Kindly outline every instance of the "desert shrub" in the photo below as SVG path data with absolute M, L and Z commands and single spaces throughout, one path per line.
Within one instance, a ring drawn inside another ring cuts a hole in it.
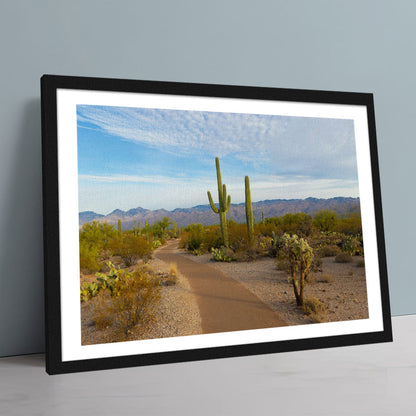
M 339 220 L 339 216 L 335 211 L 327 210 L 319 210 L 315 215 L 313 221 L 314 226 L 321 231 L 326 232 L 330 231 L 334 231 L 337 229 L 337 225 Z
M 295 234 L 301 236 L 308 236 L 311 234 L 313 226 L 313 221 L 311 216 L 305 213 L 300 212 L 298 213 L 289 213 L 281 217 L 281 221 L 279 225 L 281 232 L 291 234 Z
M 336 245 L 327 245 L 320 247 L 317 251 L 317 255 L 321 257 L 330 257 L 338 255 L 341 251 L 340 247 Z
M 80 240 L 79 250 L 80 260 L 80 268 L 82 272 L 88 274 L 93 273 L 100 270 L 101 266 L 98 261 L 99 255 L 99 248 L 96 246 L 84 240 Z
M 81 229 L 79 234 L 80 242 L 86 243 L 93 246 L 98 248 L 98 250 L 106 249 L 110 246 L 113 239 L 116 236 L 117 232 L 113 226 L 105 222 L 103 223 L 94 221 L 89 223 L 84 224 Z
M 209 226 L 205 228 L 205 233 L 203 239 L 203 249 L 206 251 L 210 252 L 212 248 L 220 248 L 223 243 L 223 240 L 220 227 L 217 225 L 212 225 L 214 226 Z
M 187 242 L 187 246 L 188 250 L 192 252 L 200 249 L 203 242 L 203 236 L 195 233 L 193 234 L 191 234 Z
M 239 251 L 235 253 L 231 252 L 231 256 L 233 260 L 243 262 L 249 262 L 254 260 L 263 255 L 261 250 L 255 247 L 251 248 L 249 248 L 243 251 Z
M 134 264 L 140 259 L 146 262 L 151 258 L 152 248 L 152 243 L 148 241 L 146 237 L 142 236 L 136 236 L 133 234 L 124 234 L 117 242 L 114 247 L 116 254 L 120 256 L 124 262 L 127 267 L 128 267 Z
M 202 249 L 202 245 L 204 241 L 204 228 L 202 224 L 192 224 L 184 228 L 184 232 L 182 234 L 180 238 L 180 247 L 187 249 L 190 253 L 196 250 Z
M 357 261 L 356 266 L 359 267 L 365 267 L 365 263 L 364 259 L 361 259 Z
M 213 256 L 213 260 L 215 261 L 224 262 L 229 262 L 233 261 L 232 252 L 231 250 L 226 248 L 227 247 L 222 247 L 218 249 L 214 248 L 210 249 Z
M 354 212 L 340 218 L 336 228 L 338 232 L 351 235 L 357 235 L 362 234 L 362 225 L 361 216 L 358 212 Z
M 94 324 L 97 329 L 102 330 L 106 329 L 114 324 L 114 316 L 108 313 L 108 310 L 111 303 L 111 298 L 108 292 L 104 291 L 100 291 L 98 295 L 94 300 L 94 301 L 88 304 L 89 309 L 90 309 Z
M 115 278 L 112 290 L 107 290 L 104 295 L 104 288 L 100 304 L 95 304 L 93 319 L 97 327 L 101 328 L 105 325 L 111 324 L 114 341 L 122 340 L 127 338 L 132 328 L 139 324 L 144 328 L 146 324 L 151 322 L 151 310 L 155 303 L 160 300 L 160 280 L 156 277 L 155 273 L 148 268 L 143 267 L 132 273 L 128 272 L 124 269 L 118 269 L 112 265 L 110 272 Z
M 305 299 L 303 305 L 302 304 L 302 309 L 313 321 L 317 323 L 321 323 L 326 321 L 326 310 L 324 305 L 321 301 L 316 298 L 311 298 L 309 299 Z
M 335 258 L 335 262 L 338 263 L 349 263 L 353 261 L 353 259 L 351 255 L 347 253 L 339 253 Z
M 243 251 L 248 249 L 250 245 L 248 239 L 247 228 L 245 224 L 239 224 L 233 221 L 229 221 L 228 229 L 229 239 L 229 246 L 234 252 Z
M 333 277 L 331 275 L 327 274 L 321 274 L 317 279 L 318 282 L 325 283 L 331 283 L 333 281 Z
M 277 233 L 278 229 L 277 225 L 281 222 L 279 217 L 275 217 L 277 218 L 265 218 L 264 222 L 258 223 L 254 225 L 254 231 L 255 235 L 270 237 L 272 237 L 272 233 Z
M 156 238 L 161 240 L 166 238 L 168 233 L 167 232 L 168 228 L 172 225 L 173 225 L 173 222 L 169 217 L 165 216 L 160 221 L 156 221 L 150 228 L 152 233 Z

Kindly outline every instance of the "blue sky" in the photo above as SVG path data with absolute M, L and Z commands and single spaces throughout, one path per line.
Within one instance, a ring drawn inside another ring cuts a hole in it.
M 207 190 L 211 190 L 215 202 L 217 198 L 215 156 L 219 156 L 223 181 L 234 203 L 244 202 L 244 176 L 249 174 L 251 186 L 252 200 L 304 198 L 310 197 L 327 198 L 338 196 L 358 197 L 358 185 L 353 120 L 332 119 L 187 111 L 83 105 L 77 105 L 77 116 L 79 191 L 79 211 L 89 210 L 106 214 L 117 208 L 125 210 L 139 206 L 148 209 L 164 208 L 169 210 L 208 203 Z

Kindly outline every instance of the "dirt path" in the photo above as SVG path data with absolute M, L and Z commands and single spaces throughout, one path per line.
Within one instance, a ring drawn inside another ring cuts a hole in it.
M 154 253 L 155 257 L 167 263 L 176 263 L 178 269 L 188 280 L 196 296 L 201 316 L 203 333 L 212 333 L 254 329 L 283 326 L 287 325 L 279 315 L 241 284 L 213 267 L 195 262 L 179 254 L 176 241 L 169 241 L 167 245 L 159 249 Z

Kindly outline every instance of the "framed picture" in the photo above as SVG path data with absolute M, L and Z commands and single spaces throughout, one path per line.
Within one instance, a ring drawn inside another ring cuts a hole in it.
M 41 80 L 42 113 L 47 370 L 48 374 L 260 354 L 391 341 L 392 337 L 378 164 L 373 94 L 75 77 L 44 75 Z

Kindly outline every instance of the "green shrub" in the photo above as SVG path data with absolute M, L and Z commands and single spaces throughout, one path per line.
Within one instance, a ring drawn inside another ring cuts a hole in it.
M 313 221 L 314 226 L 321 231 L 326 232 L 331 231 L 335 231 L 339 220 L 339 216 L 335 211 L 327 210 L 319 210 L 315 215 Z
M 84 224 L 81 229 L 79 234 L 80 242 L 88 243 L 88 244 L 98 248 L 98 250 L 107 249 L 111 243 L 113 239 L 117 234 L 117 232 L 113 226 L 105 222 L 103 223 L 94 221 L 89 223 Z
M 211 225 L 213 226 L 209 226 L 205 227 L 205 233 L 203 237 L 203 242 L 202 246 L 204 251 L 211 252 L 212 247 L 213 248 L 220 248 L 223 244 L 223 240 L 221 232 L 220 226 L 216 225 Z
M 152 249 L 152 243 L 148 241 L 146 237 L 142 236 L 136 236 L 130 233 L 128 234 L 124 234 L 116 243 L 114 247 L 115 253 L 121 257 L 127 267 L 132 266 L 140 259 L 146 262 L 151 259 Z
M 183 232 L 180 238 L 180 247 L 187 249 L 190 253 L 196 250 L 202 249 L 202 244 L 204 240 L 204 236 L 205 232 L 202 224 L 192 224 L 186 227 L 185 227 Z
M 84 240 L 80 240 L 79 250 L 80 260 L 80 268 L 82 273 L 88 274 L 93 273 L 100 270 L 101 266 L 98 261 L 99 255 L 99 251 L 98 247 Z
M 335 262 L 338 263 L 349 263 L 353 261 L 353 259 L 351 255 L 347 253 L 339 253 L 335 258 Z

